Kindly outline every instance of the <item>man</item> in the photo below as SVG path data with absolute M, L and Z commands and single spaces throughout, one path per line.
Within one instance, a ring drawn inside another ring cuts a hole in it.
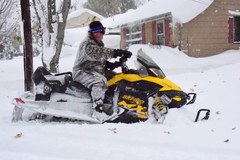
M 82 84 L 91 90 L 91 95 L 93 103 L 93 108 L 97 111 L 101 111 L 104 99 L 105 93 L 107 89 L 107 80 L 105 76 L 105 66 L 107 59 L 114 58 L 118 56 L 125 56 L 126 58 L 130 58 L 132 54 L 131 52 L 124 50 L 116 49 L 112 49 L 104 47 L 104 44 L 102 40 L 105 33 L 105 27 L 98 21 L 94 21 L 89 24 L 89 29 L 87 38 L 80 44 L 74 64 L 73 69 L 73 80 Z

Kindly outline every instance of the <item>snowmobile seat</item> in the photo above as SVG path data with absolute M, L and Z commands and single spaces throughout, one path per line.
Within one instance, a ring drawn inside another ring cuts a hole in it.
M 43 83 L 51 88 L 51 91 L 56 92 L 64 93 L 68 85 L 73 81 L 72 77 L 72 73 L 70 72 L 66 72 L 53 75 L 43 67 L 38 67 L 34 73 L 33 74 L 32 78 L 36 86 L 37 86 L 41 83 Z
M 72 83 L 72 73 L 70 72 L 66 72 L 53 75 L 43 67 L 38 67 L 33 74 L 32 78 L 36 86 L 37 90 L 36 96 L 36 100 L 49 100 L 50 98 L 51 93 L 54 92 L 64 93 L 66 90 L 68 85 Z
M 44 82 L 46 80 L 44 76 L 46 75 L 50 75 L 52 74 L 48 71 L 47 70 L 47 69 L 41 66 L 37 68 L 34 72 L 32 76 L 32 81 L 33 79 L 34 83 L 36 86 L 42 82 Z
M 74 80 L 71 84 L 70 83 L 68 87 L 72 89 L 74 88 L 72 87 L 79 89 L 77 90 L 82 90 L 82 92 L 89 92 L 91 91 L 80 83 L 75 81 Z

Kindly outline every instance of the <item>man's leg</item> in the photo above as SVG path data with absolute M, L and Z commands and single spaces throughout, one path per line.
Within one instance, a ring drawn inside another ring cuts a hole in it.
M 86 87 L 90 89 L 91 91 L 91 95 L 93 103 L 93 108 L 95 108 L 103 105 L 104 97 L 105 97 L 105 93 L 107 89 L 107 82 L 106 78 L 102 75 L 96 72 L 90 73 L 82 72 L 78 77 L 73 80 L 76 81 L 82 84 Z
M 100 111 L 101 110 L 103 110 L 99 107 L 102 107 L 105 95 L 105 93 L 106 89 L 105 84 L 97 83 L 99 84 L 95 84 L 92 86 L 91 95 L 93 103 L 93 108 L 94 108 Z

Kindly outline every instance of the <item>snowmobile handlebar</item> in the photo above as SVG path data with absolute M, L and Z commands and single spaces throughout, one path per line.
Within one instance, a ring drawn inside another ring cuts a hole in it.
M 120 65 L 121 63 L 122 72 L 125 73 L 129 70 L 127 65 L 126 64 L 127 58 L 126 57 L 122 57 L 119 59 Z
M 121 57 L 118 61 L 112 62 L 107 61 L 105 65 L 105 69 L 108 70 L 114 70 L 116 68 L 121 67 L 123 73 L 126 73 L 128 70 L 128 65 L 127 67 L 126 62 L 128 58 L 126 57 Z
M 119 49 L 115 49 L 113 53 L 114 53 L 113 58 L 115 58 L 120 57 L 119 61 L 111 62 L 107 61 L 105 65 L 105 70 L 111 70 L 111 71 L 115 69 L 116 68 L 120 67 L 122 68 L 122 72 L 124 73 L 128 71 L 128 68 L 126 64 L 127 59 L 131 57 L 132 56 L 132 52 L 125 50 Z
M 72 78 L 72 72 L 65 72 L 61 73 L 53 74 L 56 76 L 66 75 L 70 75 Z

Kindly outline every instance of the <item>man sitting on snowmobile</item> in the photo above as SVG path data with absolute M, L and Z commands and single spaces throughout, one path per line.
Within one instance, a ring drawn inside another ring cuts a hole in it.
M 73 68 L 73 80 L 80 83 L 86 87 L 91 90 L 91 95 L 93 103 L 93 107 L 96 111 L 100 112 L 102 111 L 102 107 L 104 100 L 105 92 L 107 89 L 107 80 L 105 76 L 105 67 L 107 59 L 114 58 L 118 57 L 118 56 L 127 58 L 131 58 L 132 53 L 128 51 L 119 49 L 112 49 L 104 47 L 104 44 L 102 40 L 105 33 L 105 27 L 98 21 L 94 21 L 89 24 L 89 29 L 87 38 L 81 43 L 78 49 L 76 57 Z M 114 67 L 118 67 L 120 65 L 116 63 Z

